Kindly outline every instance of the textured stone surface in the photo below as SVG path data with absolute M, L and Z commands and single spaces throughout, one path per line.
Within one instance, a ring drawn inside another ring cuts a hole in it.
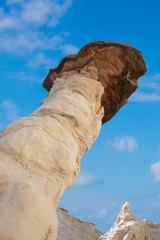
M 84 222 L 79 220 L 78 219 L 71 216 L 65 210 L 61 209 L 57 209 L 58 223 L 59 221 L 58 231 L 58 235 L 57 240 L 98 240 L 98 239 L 102 234 L 101 232 L 95 229 L 95 224 L 91 223 Z
M 49 93 L 45 100 L 42 102 L 42 106 L 27 117 L 17 120 L 4 129 L 0 134 L 0 239 L 31 240 L 55 240 L 57 236 L 57 218 L 56 211 L 57 205 L 64 191 L 73 185 L 80 171 L 80 160 L 83 154 L 88 151 L 99 135 L 105 108 L 105 116 L 104 121 L 111 118 L 120 107 L 125 103 L 132 92 L 137 88 L 136 79 L 146 71 L 146 67 L 139 51 L 129 46 L 122 44 L 106 45 L 107 50 L 103 48 L 104 43 L 91 43 L 79 52 L 80 57 L 73 70 L 70 66 L 70 61 L 62 60 L 61 64 L 64 71 L 54 77 Z M 95 46 L 97 54 L 90 62 L 90 55 L 94 54 Z M 53 72 L 47 79 L 53 78 Z M 78 67 L 81 62 L 83 66 Z M 92 54 L 92 44 L 94 50 Z M 85 54 L 88 50 L 89 54 Z
M 95 78 L 96 73 L 97 75 L 97 80 L 101 82 L 104 87 L 104 93 L 102 97 L 102 104 L 104 108 L 105 113 L 103 119 L 103 123 L 111 119 L 122 106 L 127 103 L 128 97 L 138 88 L 137 79 L 147 71 L 146 66 L 143 59 L 140 51 L 126 44 L 120 43 L 99 41 L 95 41 L 88 44 L 81 49 L 77 55 L 70 55 L 66 57 L 62 60 L 57 68 L 51 69 L 47 77 L 44 82 L 43 86 L 49 91 L 55 80 L 57 76 L 61 76 L 68 75 L 81 72 L 86 76 Z M 90 68 L 94 66 L 95 70 L 91 74 Z
M 103 87 L 100 82 L 90 78 L 82 77 L 78 74 L 68 78 L 57 78 L 47 97 L 43 102 L 42 106 L 26 118 L 22 118 L 14 122 L 3 130 L 0 135 L 0 180 L 1 188 L 0 211 L 0 234 L 11 236 L 18 240 L 35 240 L 56 239 L 57 229 L 57 222 L 56 211 L 57 205 L 65 189 L 73 185 L 80 170 L 80 160 L 82 156 L 91 146 L 98 136 L 101 126 L 101 120 L 103 116 L 103 108 L 101 105 L 101 97 L 103 93 Z
M 99 240 L 159 240 L 160 238 L 160 224 L 155 224 L 152 222 L 148 220 L 143 220 L 143 221 L 139 219 L 131 212 L 131 208 L 129 203 L 125 203 L 113 227 L 104 235 L 99 238 Z

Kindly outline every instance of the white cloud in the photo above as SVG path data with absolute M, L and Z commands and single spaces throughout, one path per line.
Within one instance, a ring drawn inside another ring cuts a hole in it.
M 9 5 L 14 4 L 21 3 L 25 0 L 6 0 L 6 4 Z
M 33 52 L 35 50 L 58 50 L 60 49 L 62 44 L 64 41 L 63 37 L 59 35 L 50 36 L 46 36 L 44 33 L 36 31 L 25 31 L 27 32 L 15 33 L 9 34 L 5 33 L 1 35 L 0 36 L 0 49 L 1 53 L 3 51 L 22 54 L 27 51 Z
M 158 162 L 157 162 L 153 164 L 149 167 L 151 167 L 151 172 L 153 177 L 153 181 L 156 182 L 160 182 L 160 161 Z
M 79 187 L 88 186 L 93 184 L 97 181 L 98 177 L 95 175 L 93 175 L 85 173 L 80 173 L 80 174 L 77 179 L 75 183 L 75 186 Z
M 49 18 L 52 11 L 53 11 L 52 6 L 52 1 L 47 1 L 35 0 L 31 0 L 22 5 L 22 9 L 20 13 L 21 18 L 25 23 L 30 24 L 30 23 L 33 24 L 43 25 L 48 19 Z
M 18 113 L 16 104 L 12 100 L 8 99 L 6 100 L 4 100 L 1 105 L 1 106 L 4 110 L 7 116 L 7 118 L 9 121 L 13 121 L 17 119 L 18 119 Z
M 160 81 L 159 83 L 160 79 L 160 73 L 154 73 L 156 74 L 145 76 L 143 76 L 140 81 L 140 87 L 144 87 L 153 89 L 159 92 L 160 92 Z
M 18 24 L 19 24 L 17 20 L 16 22 L 16 18 L 15 20 L 9 17 L 4 17 L 6 18 L 1 19 L 0 23 L 0 27 L 1 31 L 3 29 L 12 29 L 17 28 Z
M 65 1 L 57 0 L 45 0 L 47 1 L 39 0 L 10 0 L 5 2 L 8 8 L 8 9 L 5 13 L 5 5 L 1 8 L 1 12 L 3 11 L 3 15 L 1 14 L 1 21 L 5 23 L 7 19 L 13 20 L 9 22 L 12 24 L 10 25 L 6 25 L 6 28 L 15 28 L 15 26 L 13 26 L 12 22 L 16 23 L 17 21 L 18 25 L 16 25 L 17 29 L 21 28 L 25 28 L 29 25 L 32 27 L 39 27 L 46 25 L 50 25 L 55 26 L 59 23 L 59 19 L 63 17 L 68 9 L 69 8 L 70 8 L 72 4 L 72 0 L 63 0 Z M 2 26 L 4 29 L 4 24 Z
M 76 54 L 77 53 L 79 49 L 75 46 L 71 44 L 66 44 L 62 47 L 64 54 L 68 55 L 69 54 Z
M 106 214 L 106 210 L 107 209 L 104 208 L 100 209 L 100 210 L 97 214 L 97 218 L 103 218 Z
M 77 207 L 75 206 L 73 206 L 72 209 L 73 212 L 76 212 L 77 211 Z
M 30 84 L 32 85 L 34 83 L 43 83 L 44 79 L 43 77 L 38 75 L 27 72 L 19 72 L 15 73 L 10 73 L 8 74 L 8 78 L 12 79 L 13 80 L 22 81 L 26 81 Z
M 160 101 L 160 95 L 159 95 L 156 93 L 149 93 L 141 92 L 137 92 L 132 96 L 131 100 L 137 102 L 151 102 Z
M 47 50 L 55 51 L 59 50 L 64 53 L 71 54 L 77 50 L 77 47 L 71 44 L 66 44 L 65 41 L 66 34 L 63 34 L 66 32 L 57 33 L 53 32 L 53 27 L 57 25 L 60 19 L 65 15 L 66 11 L 70 8 L 72 4 L 72 0 L 45 0 L 47 1 L 39 0 L 6 0 L 2 7 L 0 7 L 0 52 L 9 52 L 13 53 L 17 55 L 35 51 L 49 51 Z M 5 9 L 7 5 L 7 10 Z
M 130 99 L 131 101 L 140 102 L 159 102 L 160 100 L 160 73 L 155 73 L 155 74 L 147 76 L 143 76 L 139 81 L 139 89 L 141 89 L 137 91 L 132 95 Z
M 34 58 L 29 62 L 29 66 L 34 67 L 44 66 L 48 69 L 52 67 L 53 68 L 57 66 L 58 64 L 55 60 L 48 57 L 43 53 L 39 53 L 37 54 L 36 54 Z
M 116 137 L 112 140 L 114 141 L 107 141 L 107 146 L 110 146 L 117 151 L 122 152 L 136 152 L 138 148 L 138 144 L 136 140 L 133 136 L 126 136 L 122 137 Z

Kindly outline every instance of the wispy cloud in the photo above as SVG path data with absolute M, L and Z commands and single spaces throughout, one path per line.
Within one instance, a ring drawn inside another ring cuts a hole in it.
M 150 166 L 152 175 L 153 177 L 153 181 L 156 182 L 160 182 L 160 161 L 158 162 L 157 162 L 153 164 Z
M 154 73 L 156 74 L 145 76 L 143 76 L 139 81 L 139 90 L 134 93 L 131 97 L 130 99 L 131 101 L 140 102 L 159 102 L 160 100 L 160 73 Z
M 5 100 L 4 99 L 2 103 L 1 106 L 5 112 L 6 115 L 8 120 L 10 121 L 14 121 L 14 120 L 18 119 L 18 112 L 16 103 L 9 99 Z
M 2 29 L 6 28 L 11 29 L 21 29 L 29 27 L 27 26 L 36 27 L 40 27 L 45 25 L 50 26 L 55 26 L 59 23 L 59 19 L 61 19 L 65 14 L 69 7 L 70 8 L 72 4 L 72 0 L 66 0 L 62 1 L 58 0 L 45 0 L 47 1 L 39 0 L 6 0 L 4 5 L 0 8 L 1 12 L 1 21 L 0 28 Z M 7 7 L 7 11 L 5 11 L 6 9 Z
M 139 102 L 155 102 L 160 101 L 160 95 L 159 95 L 156 93 L 149 93 L 141 92 L 137 92 L 133 95 L 132 100 L 132 101 Z
M 68 55 L 69 54 L 76 54 L 77 53 L 79 49 L 75 46 L 71 44 L 66 44 L 63 46 L 62 47 L 64 54 Z
M 136 140 L 133 136 L 125 136 L 123 137 L 116 137 L 112 140 L 107 141 L 107 146 L 111 146 L 114 150 L 121 152 L 136 152 L 138 148 L 138 144 Z
M 0 35 L 0 52 L 8 52 L 12 53 L 17 54 L 17 53 L 22 55 L 28 51 L 32 53 L 33 51 L 38 50 L 44 50 L 42 51 L 50 50 L 54 51 L 55 50 L 60 50 L 61 46 L 64 42 L 63 36 L 59 35 L 46 34 L 42 32 L 37 31 L 33 31 L 28 29 L 24 32 L 18 32 L 8 33 L 2 32 L 4 33 Z
M 84 187 L 89 186 L 95 183 L 98 179 L 99 178 L 95 175 L 93 175 L 86 173 L 80 173 L 80 174 L 77 179 L 75 183 L 75 186 L 80 187 Z
M 50 57 L 45 56 L 45 54 L 41 52 L 41 53 L 36 54 L 33 59 L 28 62 L 28 64 L 30 67 L 34 67 L 45 66 L 46 69 L 47 67 L 47 69 L 56 67 L 58 64 L 58 63 L 55 59 L 51 59 Z
M 42 76 L 34 74 L 27 72 L 18 72 L 16 73 L 10 73 L 8 74 L 8 78 L 13 79 L 11 80 L 21 81 L 25 81 L 29 83 L 29 84 L 36 83 L 41 83 L 45 80 L 44 79 Z
M 65 15 L 67 10 L 72 6 L 72 0 L 45 0 L 47 1 L 39 0 L 5 0 L 0 9 L 0 53 L 5 52 L 11 53 L 15 55 L 21 56 L 30 54 L 29 58 L 33 59 L 37 57 L 37 64 L 34 64 L 34 67 L 43 66 L 45 67 L 51 64 L 53 60 L 49 59 L 48 51 L 60 51 L 64 54 L 73 54 L 78 50 L 75 45 L 66 43 L 66 38 L 69 34 L 64 31 L 57 33 L 53 30 L 56 25 L 59 24 L 60 19 Z
M 97 218 L 103 218 L 106 214 L 106 208 L 102 208 L 102 210 L 101 208 L 97 214 Z

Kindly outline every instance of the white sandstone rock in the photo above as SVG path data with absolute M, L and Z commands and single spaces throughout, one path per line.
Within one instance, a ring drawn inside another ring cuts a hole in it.
M 88 151 L 98 136 L 100 131 L 102 118 L 104 114 L 103 108 L 101 105 L 101 99 L 104 89 L 101 83 L 96 79 L 92 79 L 75 74 L 74 76 L 57 78 L 46 99 L 43 101 L 42 106 L 27 117 L 17 120 L 4 129 L 0 134 L 0 240 L 10 239 L 15 240 L 56 240 L 58 225 L 56 213 L 57 205 L 65 189 L 73 185 L 77 177 L 80 170 L 80 160 L 83 154 Z
M 148 220 L 143 220 L 143 221 L 139 219 L 131 212 L 131 208 L 129 203 L 128 202 L 123 205 L 123 206 L 121 211 L 113 227 L 104 235 L 99 238 L 99 240 L 160 240 L 160 224 L 155 224 Z
M 88 151 L 99 135 L 103 117 L 103 123 L 111 119 L 122 106 L 127 103 L 127 99 L 138 87 L 137 82 L 138 78 L 146 72 L 146 67 L 141 54 L 137 49 L 125 44 L 106 42 L 94 42 L 87 45 L 76 55 L 64 58 L 56 69 L 51 69 L 47 77 L 44 82 L 44 85 L 49 92 L 47 98 L 42 102 L 42 106 L 27 117 L 17 120 L 4 129 L 0 134 L 0 240 L 56 240 L 58 225 L 56 211 L 58 203 L 65 190 L 73 185 L 80 171 L 80 160 L 83 154 Z

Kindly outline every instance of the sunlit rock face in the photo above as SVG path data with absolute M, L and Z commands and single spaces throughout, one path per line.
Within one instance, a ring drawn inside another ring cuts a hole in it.
M 133 47 L 126 44 L 113 42 L 96 41 L 88 44 L 81 49 L 77 55 L 70 55 L 62 59 L 58 67 L 54 69 L 50 69 L 49 73 L 43 84 L 44 87 L 49 91 L 54 83 L 55 79 L 62 76 L 67 75 L 79 74 L 81 71 L 82 76 L 87 76 L 101 82 L 104 88 L 104 92 L 101 100 L 104 108 L 105 113 L 103 117 L 103 123 L 111 119 L 122 106 L 127 103 L 127 100 L 132 93 L 137 89 L 138 86 L 137 79 L 145 73 L 147 69 L 142 56 L 141 52 Z
M 104 235 L 99 238 L 99 240 L 159 240 L 160 238 L 160 224 L 155 224 L 152 222 L 148 220 L 143 220 L 143 221 L 139 219 L 132 213 L 131 208 L 129 203 L 125 203 L 113 227 Z
M 57 209 L 58 222 L 59 224 L 58 229 L 58 233 L 57 240 L 97 240 L 102 234 L 101 232 L 95 229 L 95 224 L 91 223 L 84 222 L 77 219 L 69 215 L 66 210 L 62 209 Z
M 93 42 L 81 49 L 78 55 L 66 57 L 56 69 L 51 69 L 49 74 L 45 80 L 44 87 L 50 92 L 40 107 L 27 117 L 17 120 L 4 129 L 0 134 L 0 239 L 5 240 L 55 240 L 57 237 L 58 224 L 56 211 L 58 203 L 65 190 L 73 185 L 80 171 L 80 160 L 83 154 L 90 149 L 93 143 L 97 138 L 102 124 L 114 116 L 115 113 L 126 103 L 128 98 L 137 89 L 137 79 L 146 72 L 146 67 L 141 54 L 138 50 L 130 46 L 124 44 L 103 42 Z

